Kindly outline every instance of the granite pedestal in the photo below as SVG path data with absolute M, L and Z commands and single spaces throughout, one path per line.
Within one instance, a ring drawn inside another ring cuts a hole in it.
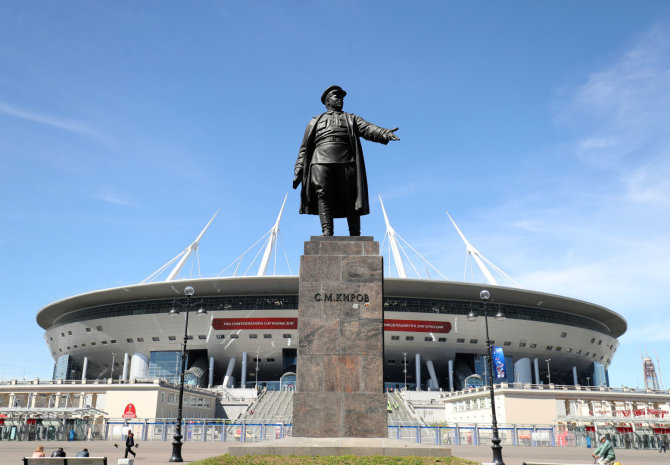
M 378 243 L 371 237 L 330 237 L 314 236 L 305 245 L 305 252 L 301 258 L 299 287 L 297 379 L 293 405 L 293 437 L 340 438 L 386 438 L 388 433 L 386 403 L 383 387 L 383 265 Z

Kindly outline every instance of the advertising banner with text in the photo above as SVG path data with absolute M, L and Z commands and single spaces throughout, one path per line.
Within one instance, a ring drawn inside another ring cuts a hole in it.
M 451 322 L 428 321 L 418 320 L 410 320 L 384 319 L 384 331 L 391 331 L 416 332 L 448 333 L 449 333 L 452 328 Z
M 297 318 L 215 318 L 212 322 L 213 329 L 218 330 L 269 330 L 273 329 L 280 330 L 293 330 L 297 329 Z

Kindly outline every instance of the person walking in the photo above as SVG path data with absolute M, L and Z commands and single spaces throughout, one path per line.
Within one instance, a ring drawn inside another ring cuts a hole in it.
M 667 447 L 664 439 L 662 437 L 659 442 L 659 453 L 668 451 L 667 450 Z
M 134 458 L 136 455 L 136 453 L 132 451 L 132 448 L 135 444 L 134 440 L 134 436 L 132 432 L 132 430 L 128 430 L 128 435 L 126 439 L 125 445 L 125 447 L 126 445 L 124 458 L 128 458 L 128 453 L 132 454 Z

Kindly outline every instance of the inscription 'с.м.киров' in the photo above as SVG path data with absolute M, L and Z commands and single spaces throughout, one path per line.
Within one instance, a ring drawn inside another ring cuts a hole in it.
M 370 301 L 368 293 L 363 294 L 359 293 L 318 293 L 314 295 L 314 300 L 318 302 L 324 301 L 343 302 L 360 302 L 367 303 Z

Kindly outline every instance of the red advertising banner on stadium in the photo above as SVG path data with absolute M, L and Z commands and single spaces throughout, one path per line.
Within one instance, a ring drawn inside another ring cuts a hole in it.
M 277 329 L 284 330 L 288 329 L 293 330 L 297 329 L 298 318 L 215 318 L 212 322 L 213 329 L 218 330 L 250 330 L 273 329 Z
M 450 322 L 427 321 L 421 320 L 410 320 L 384 319 L 384 331 L 391 331 L 416 332 L 448 333 L 452 330 L 452 326 Z

